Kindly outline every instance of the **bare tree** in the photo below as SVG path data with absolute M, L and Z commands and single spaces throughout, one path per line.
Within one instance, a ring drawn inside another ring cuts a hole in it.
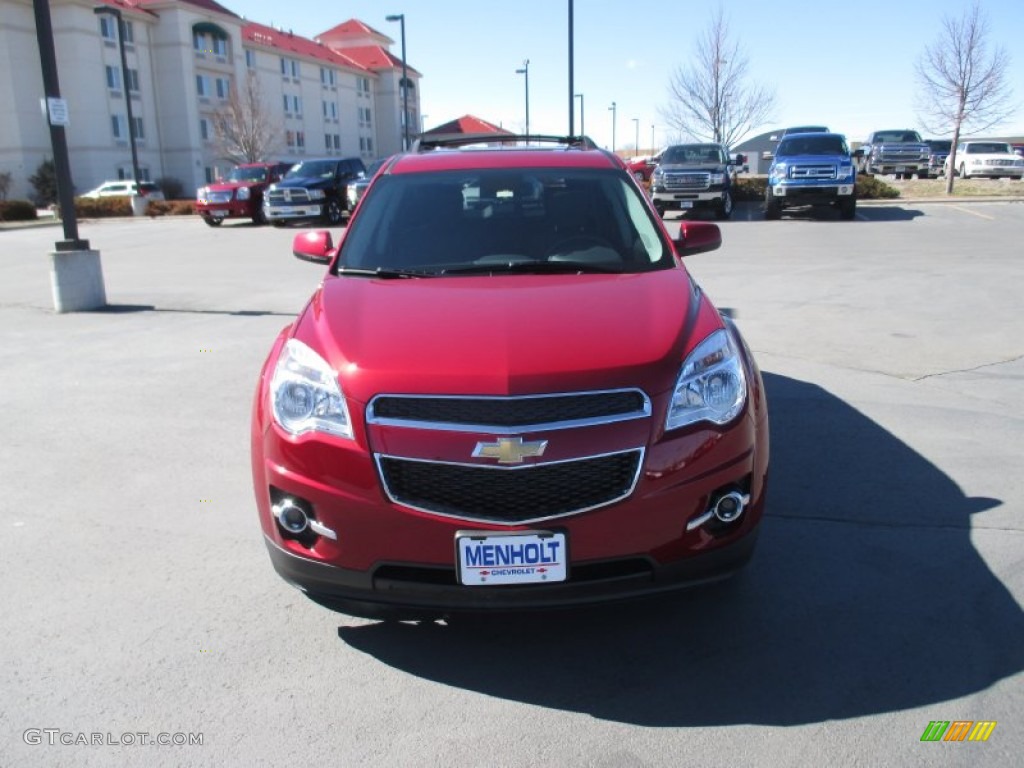
M 264 101 L 258 77 L 254 71 L 248 71 L 242 91 L 232 86 L 227 105 L 215 113 L 213 124 L 218 153 L 225 159 L 237 164 L 265 161 L 270 153 L 277 145 L 282 130 Z
M 1010 57 L 1002 47 L 990 51 L 988 40 L 988 22 L 976 1 L 958 18 L 944 17 L 940 34 L 933 44 L 926 47 L 916 66 L 920 87 L 919 117 L 927 129 L 941 134 L 952 128 L 953 135 L 945 193 L 952 194 L 956 164 L 956 148 L 962 132 L 981 132 L 1005 120 L 1015 110 L 1010 102 L 1011 93 L 1007 79 Z
M 738 43 L 731 39 L 727 22 L 720 6 L 707 29 L 697 40 L 693 65 L 686 67 L 678 67 L 669 81 L 670 103 L 661 110 L 661 116 L 674 131 L 696 139 L 716 142 L 729 147 L 769 120 L 774 107 L 775 95 L 771 89 L 747 81 L 748 62 Z

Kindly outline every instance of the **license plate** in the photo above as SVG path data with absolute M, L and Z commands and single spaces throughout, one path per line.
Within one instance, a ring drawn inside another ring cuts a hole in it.
M 217 219 L 224 218 L 226 215 L 226 211 L 211 211 L 211 217 Z
M 678 206 L 682 209 L 689 209 L 693 207 L 693 201 L 680 201 Z
M 567 563 L 566 538 L 564 533 L 536 531 L 501 534 L 473 531 L 459 531 L 456 535 L 456 561 L 459 583 L 470 586 L 561 582 L 567 579 Z
M 906 171 L 906 167 L 904 166 L 896 166 L 895 168 L 895 172 L 897 173 L 901 173 Z

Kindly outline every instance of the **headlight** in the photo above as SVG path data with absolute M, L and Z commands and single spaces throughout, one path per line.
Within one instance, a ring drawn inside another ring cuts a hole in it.
M 242 201 L 247 200 L 251 197 L 251 192 L 250 188 L 246 187 L 241 187 L 237 189 L 236 195 L 236 199 Z
M 660 181 L 664 174 L 663 170 L 659 167 L 656 167 L 652 173 L 652 179 Z
M 208 189 L 206 187 L 202 187 L 197 189 L 197 201 L 202 201 L 206 199 L 208 193 Z
M 775 177 L 781 179 L 785 178 L 787 174 L 788 169 L 786 163 L 776 163 L 772 168 L 771 174 Z
M 712 333 L 694 349 L 685 361 L 675 387 L 666 420 L 666 431 L 703 421 L 708 421 L 721 426 L 737 416 L 744 406 L 746 398 L 746 384 L 744 368 L 732 336 L 728 331 L 723 329 Z
M 971 165 L 982 165 L 983 161 L 980 159 L 976 158 L 972 158 L 970 162 Z
M 837 168 L 837 177 L 841 179 L 847 178 L 853 174 L 854 170 L 853 165 L 839 165 Z
M 336 373 L 317 353 L 296 339 L 290 339 L 286 343 L 277 362 L 270 386 L 270 395 L 274 420 L 286 431 L 296 436 L 311 431 L 318 431 L 352 439 L 353 435 L 347 404 L 339 386 Z
M 724 184 L 725 180 L 725 175 L 721 173 L 712 173 L 709 178 L 710 184 L 715 184 L 717 185 Z
M 312 189 L 308 191 L 308 196 L 310 200 L 319 200 L 324 198 L 325 194 L 324 190 L 320 189 Z

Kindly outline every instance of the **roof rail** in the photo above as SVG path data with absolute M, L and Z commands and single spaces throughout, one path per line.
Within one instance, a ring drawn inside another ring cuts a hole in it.
M 474 133 L 476 134 L 449 134 L 417 139 L 412 150 L 422 152 L 440 148 L 465 146 L 475 144 L 504 145 L 537 144 L 556 144 L 579 149 L 598 149 L 597 145 L 588 136 L 564 136 L 529 134 Z

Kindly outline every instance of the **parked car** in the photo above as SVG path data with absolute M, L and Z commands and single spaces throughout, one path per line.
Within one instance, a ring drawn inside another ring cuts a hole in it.
M 295 235 L 295 256 L 328 267 L 311 299 L 274 343 L 260 374 L 252 413 L 251 458 L 256 504 L 270 559 L 281 576 L 323 606 L 362 616 L 436 616 L 459 612 L 559 607 L 641 596 L 723 578 L 741 568 L 752 554 L 765 503 L 768 462 L 768 414 L 761 374 L 738 330 L 691 278 L 680 257 L 720 247 L 721 231 L 714 223 L 683 221 L 675 241 L 617 156 L 569 138 L 539 146 L 425 149 L 391 158 L 376 177 L 338 243 L 324 230 Z
M 641 156 L 624 161 L 636 180 L 643 182 L 649 182 L 654 169 L 660 161 L 662 153 L 660 152 L 650 156 Z
M 911 178 L 916 174 L 920 178 L 928 178 L 931 149 L 923 140 L 917 131 L 905 129 L 874 131 L 853 155 L 859 164 L 858 171 L 867 174 L 894 174 L 896 179 Z
M 247 218 L 256 224 L 266 224 L 263 209 L 264 192 L 268 185 L 281 180 L 292 165 L 288 163 L 254 163 L 239 165 L 232 169 L 227 176 L 197 190 L 196 211 L 208 226 L 219 226 L 227 218 Z
M 371 163 L 367 168 L 364 174 L 351 181 L 347 184 L 346 193 L 347 208 L 350 213 L 355 211 L 355 209 L 363 195 L 377 173 L 387 160 L 387 158 L 381 158 Z
M 359 157 L 339 158 L 338 157 L 303 160 L 292 167 L 281 181 L 271 184 L 264 196 L 264 217 L 275 226 L 281 226 L 289 221 L 306 220 L 320 220 L 332 225 L 340 225 L 349 209 L 346 193 L 348 183 L 366 172 L 363 162 Z
M 656 209 L 661 216 L 668 210 L 679 210 L 684 211 L 703 208 L 713 209 L 718 219 L 729 219 L 733 209 L 733 187 L 737 171 L 737 165 L 746 161 L 742 154 L 732 158 L 724 146 L 717 144 L 682 144 L 666 147 L 651 177 L 651 196 Z
M 927 171 L 927 175 L 920 176 L 920 178 L 926 178 L 940 175 L 944 173 L 944 167 L 946 159 L 950 153 L 952 144 L 951 140 L 929 140 L 925 142 L 929 148 L 929 155 Z
M 1024 158 L 1024 144 L 1016 143 L 1012 143 L 1011 148 L 1013 149 L 1014 153 L 1023 158 Z
M 1020 180 L 1024 174 L 1024 159 L 1016 154 L 1008 143 L 987 141 L 966 141 L 957 144 L 955 161 L 952 155 L 946 158 L 944 171 L 949 174 L 951 161 L 956 163 L 956 175 L 963 178 L 982 177 L 996 178 L 1005 177 Z
M 136 182 L 132 180 L 113 180 L 104 182 L 97 187 L 81 195 L 86 198 L 117 197 L 145 197 L 151 200 L 163 201 L 165 197 L 161 189 L 154 182 L 144 181 Z
M 838 208 L 843 219 L 850 220 L 856 216 L 856 172 L 845 137 L 834 133 L 808 133 L 804 134 L 791 134 L 782 139 L 774 155 L 767 182 L 765 204 L 765 219 L 779 219 L 786 207 L 807 206 L 832 206 Z

